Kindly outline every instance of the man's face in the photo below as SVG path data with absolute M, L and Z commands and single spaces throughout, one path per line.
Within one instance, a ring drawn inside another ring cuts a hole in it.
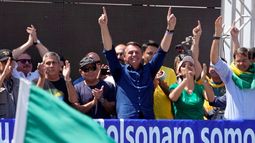
M 89 82 L 94 81 L 97 79 L 99 71 L 100 68 L 96 65 L 96 63 L 94 64 L 90 64 L 86 65 L 81 68 L 80 69 L 80 73 L 82 76 L 83 77 L 84 77 L 86 81 L 91 81 Z
M 247 55 L 241 54 L 236 54 L 234 61 L 234 63 L 238 69 L 244 72 L 248 70 L 251 63 Z
M 125 53 L 124 57 L 125 63 L 128 63 L 129 64 L 135 69 L 139 68 L 140 65 L 142 60 L 142 52 L 140 48 L 136 46 L 132 45 L 128 45 L 125 50 Z
M 44 63 L 46 70 L 47 75 L 50 76 L 59 76 L 59 73 L 61 69 L 61 66 L 59 60 L 58 61 L 57 57 L 53 56 L 48 56 L 50 57 L 45 58 Z
M 143 56 L 144 64 L 150 63 L 149 62 L 152 58 L 156 52 L 157 50 L 157 48 L 153 46 L 147 46 L 146 50 L 144 51 Z
M 124 45 L 119 45 L 115 47 L 115 51 L 118 59 L 121 63 L 124 63 L 124 51 L 126 46 Z
M 0 64 L 0 73 L 4 73 L 3 72 L 6 66 L 8 60 L 4 60 L 6 61 L 1 61 Z M 11 60 L 10 66 L 11 64 L 11 70 L 14 68 L 14 65 L 12 61 Z M 10 73 L 9 72 L 7 76 L 10 76 L 11 75 L 11 71 Z
M 23 54 L 22 54 L 18 57 L 16 61 L 18 65 L 17 70 L 18 71 L 20 71 L 24 73 L 25 74 L 27 74 L 32 71 L 32 67 L 31 56 L 25 53 Z

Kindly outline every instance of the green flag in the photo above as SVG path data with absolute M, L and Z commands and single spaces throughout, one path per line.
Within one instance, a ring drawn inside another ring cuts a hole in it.
M 14 130 L 14 143 L 74 143 L 112 143 L 114 142 L 106 133 L 104 129 L 97 123 L 92 119 L 84 115 L 72 108 L 67 105 L 62 101 L 43 90 L 33 85 L 27 81 L 21 80 L 20 84 L 16 117 L 15 125 Z

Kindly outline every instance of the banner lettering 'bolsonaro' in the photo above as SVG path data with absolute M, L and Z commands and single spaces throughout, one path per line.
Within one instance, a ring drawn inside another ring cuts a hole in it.
M 218 121 L 209 121 L 175 120 L 112 120 L 108 120 L 98 119 L 97 122 L 103 126 L 106 130 L 108 135 L 114 138 L 116 142 L 121 143 L 172 143 L 224 143 L 255 143 L 255 121 L 224 121 L 226 120 Z M 1 136 L 0 139 L 0 143 L 11 143 L 13 135 L 13 129 L 15 120 L 9 119 L 2 119 L 0 122 L 1 126 L 0 131 Z

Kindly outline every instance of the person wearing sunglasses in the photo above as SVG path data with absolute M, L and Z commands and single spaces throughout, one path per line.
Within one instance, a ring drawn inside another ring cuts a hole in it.
M 35 46 L 39 52 L 40 56 L 42 57 L 48 50 L 38 39 L 35 27 L 32 25 L 26 29 L 27 33 L 29 34 L 27 42 L 12 51 L 13 57 L 15 60 L 15 65 L 14 69 L 12 73 L 14 77 L 19 78 L 24 78 L 28 80 L 32 81 L 39 78 L 39 74 L 37 70 L 33 71 L 32 72 L 33 67 L 32 62 L 32 58 L 30 54 L 26 52 L 29 48 Z
M 84 80 L 83 81 L 78 83 L 74 86 L 77 93 L 77 95 L 76 100 L 70 102 L 74 103 L 74 107 L 80 111 L 81 112 L 88 115 L 93 118 L 111 118 L 113 114 L 114 116 L 115 110 L 115 89 L 114 85 L 109 82 L 103 80 L 99 78 L 98 77 L 99 72 L 100 70 L 100 66 L 97 66 L 96 61 L 88 55 L 87 56 L 83 58 L 80 62 L 80 66 L 79 71 Z
M 101 63 L 101 59 L 99 55 L 95 52 L 90 52 L 85 55 L 93 59 L 95 62 L 98 69 L 101 69 L 99 73 L 98 74 L 98 78 L 102 79 L 111 83 L 115 86 L 115 82 L 112 76 L 108 74 L 108 70 L 109 70 L 108 66 Z M 84 80 L 84 77 L 80 76 L 78 79 L 74 80 L 73 85 L 75 85 Z
M 1 100 L 0 109 L 0 118 L 15 118 L 16 108 L 18 95 L 19 87 L 19 79 L 16 78 L 11 75 L 13 68 L 12 54 L 11 50 L 7 49 L 1 49 L 0 52 L 0 102 Z

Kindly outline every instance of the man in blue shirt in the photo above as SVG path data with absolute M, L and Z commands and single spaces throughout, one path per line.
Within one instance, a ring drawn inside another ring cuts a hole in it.
M 167 29 L 161 42 L 159 50 L 157 52 L 149 63 L 145 65 L 142 64 L 142 52 L 141 47 L 138 43 L 134 42 L 128 42 L 124 54 L 124 60 L 126 64 L 121 64 L 117 58 L 116 53 L 112 45 L 112 41 L 110 33 L 108 27 L 108 20 L 106 11 L 103 6 L 103 13 L 98 20 L 100 26 L 102 39 L 104 47 L 104 52 L 109 64 L 110 69 L 116 83 L 117 90 L 116 97 L 116 109 L 118 118 L 123 118 L 127 119 L 134 118 L 154 119 L 153 104 L 153 94 L 154 90 L 153 81 L 157 72 L 163 64 L 164 57 L 169 49 L 171 43 L 174 30 L 176 22 L 176 17 L 171 12 L 171 8 L 169 8 L 167 19 Z

